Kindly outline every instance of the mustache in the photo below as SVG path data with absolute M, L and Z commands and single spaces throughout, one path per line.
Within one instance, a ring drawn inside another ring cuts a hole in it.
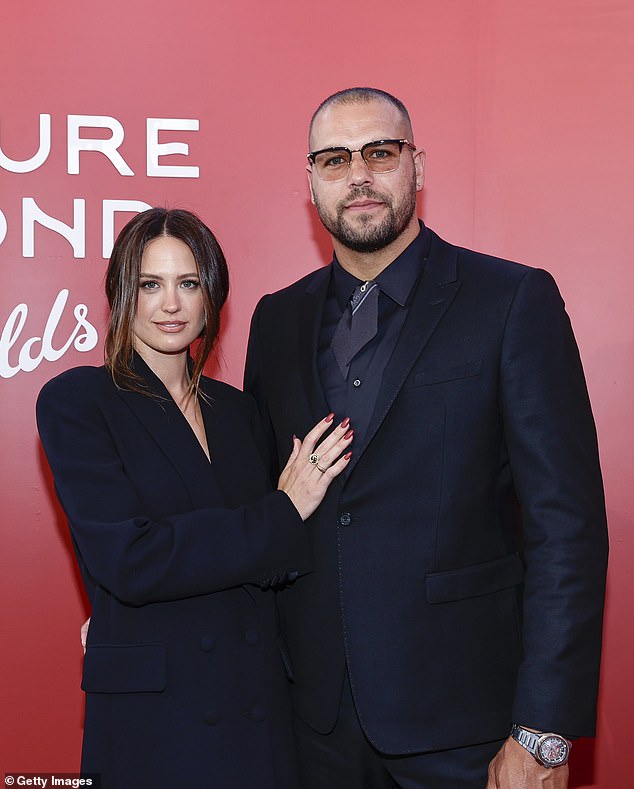
M 362 198 L 386 203 L 386 204 L 391 205 L 391 200 L 388 196 L 374 190 L 366 186 L 359 187 L 353 187 L 345 198 L 342 199 L 338 204 L 338 208 L 342 209 L 350 203 Z

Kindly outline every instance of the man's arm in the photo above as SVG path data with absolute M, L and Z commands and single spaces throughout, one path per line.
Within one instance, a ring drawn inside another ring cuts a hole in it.
M 520 283 L 507 321 L 501 359 L 500 398 L 512 474 L 522 513 L 526 573 L 523 600 L 523 657 L 518 674 L 513 717 L 520 726 L 576 736 L 594 735 L 607 555 L 607 527 L 595 429 L 577 347 L 558 289 L 548 273 L 532 269 Z M 543 767 L 526 749 L 510 737 L 490 765 L 488 789 L 567 788 L 568 766 Z
M 263 306 L 267 298 L 265 295 L 256 306 L 251 322 L 250 331 L 248 341 L 244 375 L 243 389 L 254 397 L 259 411 L 267 445 L 270 473 L 272 481 L 276 482 L 280 472 L 278 461 L 277 445 L 268 409 L 266 393 L 263 378 L 263 374 L 259 336 L 259 327 Z

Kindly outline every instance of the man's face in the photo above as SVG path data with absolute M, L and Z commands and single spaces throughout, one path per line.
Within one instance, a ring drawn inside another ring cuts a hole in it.
M 312 200 L 325 227 L 343 246 L 355 251 L 365 253 L 378 251 L 395 241 L 412 223 L 416 224 L 416 192 L 422 189 L 424 156 L 423 151 L 414 152 L 404 145 L 398 169 L 387 173 L 375 173 L 369 170 L 359 153 L 354 153 L 345 177 L 337 181 L 324 181 L 313 166 L 307 168 Z M 344 146 L 352 150 L 359 149 L 368 142 L 384 139 L 411 139 L 411 130 L 396 108 L 389 103 L 378 100 L 362 103 L 334 105 L 323 110 L 315 119 L 310 140 L 310 147 L 313 151 L 336 146 Z

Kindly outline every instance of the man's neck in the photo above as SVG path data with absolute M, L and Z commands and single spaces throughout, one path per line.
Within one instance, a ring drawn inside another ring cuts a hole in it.
M 418 220 L 416 219 L 409 224 L 400 236 L 387 246 L 375 252 L 365 253 L 357 252 L 342 245 L 338 240 L 333 238 L 333 246 L 338 261 L 343 268 L 357 278 L 364 281 L 374 279 L 404 251 L 418 235 L 420 231 Z

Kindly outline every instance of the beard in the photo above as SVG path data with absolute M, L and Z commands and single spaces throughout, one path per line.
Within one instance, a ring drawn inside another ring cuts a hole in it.
M 396 240 L 405 230 L 416 210 L 416 196 L 415 183 L 400 200 L 396 205 L 393 197 L 375 191 L 367 187 L 352 188 L 347 197 L 336 204 L 334 215 L 327 212 L 323 204 L 314 196 L 315 205 L 321 221 L 330 234 L 348 249 L 361 253 L 372 253 L 384 248 Z M 358 214 L 353 225 L 345 216 L 346 207 L 351 201 L 365 198 L 382 202 L 386 206 L 387 214 L 378 224 L 374 224 L 372 214 Z

